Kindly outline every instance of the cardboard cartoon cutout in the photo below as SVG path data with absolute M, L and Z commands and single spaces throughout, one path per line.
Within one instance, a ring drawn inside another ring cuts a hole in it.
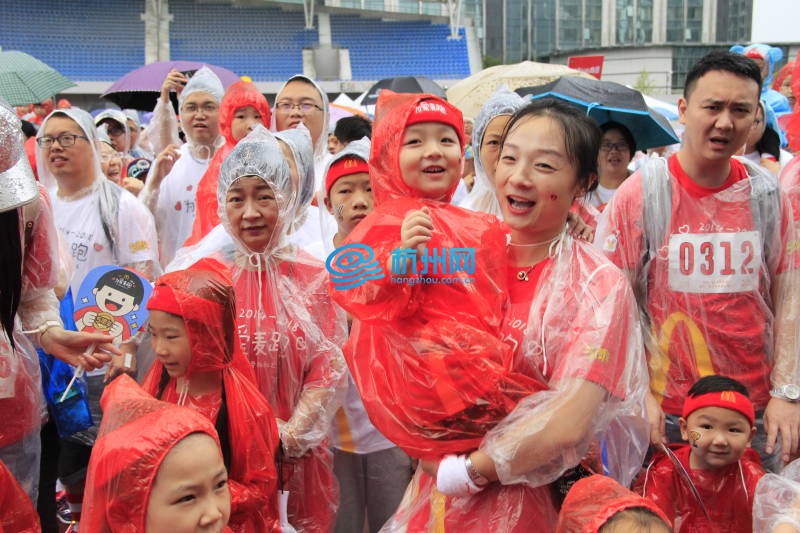
M 107 333 L 113 337 L 113 343 L 119 345 L 144 327 L 147 317 L 146 303 L 152 291 L 152 287 L 145 277 L 132 270 L 111 265 L 96 267 L 88 273 L 81 284 L 75 303 L 75 324 L 79 331 Z

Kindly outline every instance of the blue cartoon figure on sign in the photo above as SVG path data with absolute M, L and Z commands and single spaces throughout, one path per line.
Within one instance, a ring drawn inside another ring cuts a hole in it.
M 75 323 L 79 331 L 107 333 L 112 336 L 114 344 L 121 344 L 143 327 L 147 317 L 145 304 L 152 290 L 150 283 L 140 274 L 132 270 L 115 266 L 101 266 L 89 272 L 82 283 L 76 300 Z

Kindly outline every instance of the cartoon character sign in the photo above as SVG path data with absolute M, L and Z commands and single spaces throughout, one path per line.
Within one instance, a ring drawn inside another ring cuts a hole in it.
M 81 285 L 76 302 L 75 323 L 78 331 L 105 332 L 112 336 L 114 345 L 125 341 L 142 328 L 147 319 L 146 302 L 152 290 L 150 283 L 140 274 L 132 270 L 115 266 L 101 266 L 90 271 Z

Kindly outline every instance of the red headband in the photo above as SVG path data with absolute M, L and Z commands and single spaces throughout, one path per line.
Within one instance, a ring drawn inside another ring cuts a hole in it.
M 699 409 L 705 407 L 719 407 L 732 410 L 738 412 L 747 418 L 751 426 L 753 426 L 755 418 L 754 408 L 749 398 L 738 392 L 727 390 L 729 391 L 715 392 L 698 395 L 693 397 L 689 396 L 685 399 L 682 416 L 686 420 L 690 414 Z
M 361 173 L 369 173 L 369 165 L 359 157 L 350 157 L 345 157 L 332 164 L 327 173 L 326 178 L 326 196 L 329 195 L 332 187 L 337 180 L 345 176 Z
M 463 134 L 463 118 L 461 112 L 456 108 L 444 101 L 437 98 L 431 98 L 420 101 L 408 118 L 406 126 L 427 122 L 433 122 L 445 124 L 452 127 L 458 135 L 459 141 L 463 147 L 464 143 Z
M 146 307 L 149 311 L 158 310 L 180 316 L 183 316 L 183 312 L 178 302 L 173 288 L 166 284 L 157 284 L 154 288 L 151 294 Z

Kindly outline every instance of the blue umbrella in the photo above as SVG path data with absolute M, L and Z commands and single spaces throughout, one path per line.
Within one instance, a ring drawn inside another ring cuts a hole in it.
M 618 122 L 629 129 L 636 143 L 636 150 L 641 150 L 674 144 L 680 142 L 678 137 L 665 117 L 647 106 L 641 93 L 635 90 L 613 82 L 569 76 L 565 76 L 542 86 L 520 88 L 515 91 L 522 96 L 530 95 L 534 98 L 552 97 L 563 100 L 582 109 L 590 117 L 600 125 L 609 122 Z

